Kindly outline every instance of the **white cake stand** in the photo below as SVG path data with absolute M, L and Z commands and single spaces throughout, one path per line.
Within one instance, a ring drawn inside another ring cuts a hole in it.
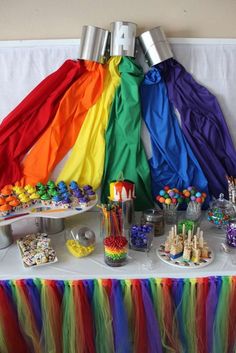
M 66 209 L 62 209 L 62 207 L 56 207 L 45 206 L 41 204 L 36 204 L 28 208 L 22 209 L 7 216 L 0 216 L 0 250 L 10 245 L 13 241 L 12 234 L 11 224 L 18 221 L 25 219 L 32 218 L 36 218 L 36 222 L 39 228 L 39 232 L 44 232 L 50 234 L 58 233 L 64 229 L 64 219 L 70 217 L 86 212 L 93 208 L 97 203 L 98 199 L 96 196 L 96 199 L 89 202 L 88 206 L 84 207 L 77 206 L 72 208 Z

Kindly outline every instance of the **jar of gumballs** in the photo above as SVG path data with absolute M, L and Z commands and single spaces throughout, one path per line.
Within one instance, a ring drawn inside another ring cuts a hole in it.
M 134 250 L 138 251 L 142 251 L 145 252 L 150 250 L 151 248 L 154 234 L 153 233 L 153 226 L 151 225 L 134 225 L 130 228 L 129 235 L 129 247 Z
M 208 221 L 213 224 L 219 229 L 224 228 L 229 224 L 230 219 L 235 217 L 235 210 L 233 205 L 232 202 L 228 201 L 229 200 L 224 199 L 224 194 L 220 194 L 218 199 L 214 201 L 211 203 L 210 208 L 208 212 Z

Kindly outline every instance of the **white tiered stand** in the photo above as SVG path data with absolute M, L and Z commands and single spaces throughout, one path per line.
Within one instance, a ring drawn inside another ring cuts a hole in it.
M 35 222 L 38 226 L 39 232 L 45 232 L 51 234 L 58 233 L 64 229 L 64 219 L 70 217 L 78 215 L 86 212 L 93 208 L 96 204 L 98 200 L 96 196 L 96 199 L 89 202 L 88 206 L 81 208 L 79 206 L 63 210 L 60 207 L 56 208 L 51 208 L 37 212 L 33 210 L 48 207 L 41 204 L 32 205 L 34 206 L 19 211 L 14 213 L 7 219 L 7 217 L 0 217 L 0 249 L 4 248 L 8 246 L 12 243 L 12 229 L 11 225 L 15 222 L 35 218 Z M 25 213 L 29 214 L 21 215 Z M 56 211 L 58 208 L 58 212 Z

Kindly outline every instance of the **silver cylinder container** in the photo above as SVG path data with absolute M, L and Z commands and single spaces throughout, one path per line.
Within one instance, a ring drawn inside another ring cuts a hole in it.
M 111 22 L 111 35 L 110 52 L 110 56 L 127 56 L 134 57 L 135 55 L 135 41 L 137 25 L 134 23 L 121 21 Z
M 104 63 L 105 62 L 107 42 L 108 40 L 109 31 L 98 27 L 92 26 L 88 25 L 90 26 L 83 26 L 82 29 L 82 33 L 79 52 L 79 59 L 92 61 L 100 63 Z
M 7 247 L 12 244 L 13 240 L 11 225 L 10 224 L 8 225 L 0 226 L 0 249 L 3 249 Z
M 141 34 L 138 38 L 146 59 L 149 65 L 149 66 L 153 66 L 173 57 L 173 53 L 167 40 L 164 32 L 162 28 L 161 27 L 157 27 L 152 29 Z
M 64 219 L 62 218 L 57 219 L 53 218 L 45 218 L 39 217 L 36 219 L 36 223 L 38 227 L 39 231 L 39 232 L 43 233 L 52 234 L 58 233 L 64 230 L 65 226 L 64 223 Z

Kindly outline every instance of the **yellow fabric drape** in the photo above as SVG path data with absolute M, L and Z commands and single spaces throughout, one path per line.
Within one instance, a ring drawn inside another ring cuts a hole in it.
M 100 185 L 103 174 L 105 154 L 105 131 L 107 126 L 110 109 L 115 93 L 120 81 L 118 66 L 122 57 L 114 57 L 109 60 L 104 85 L 104 91 L 97 102 L 88 112 L 85 120 L 72 151 L 61 172 L 56 182 L 62 180 L 68 183 L 72 180 L 77 181 L 79 185 L 89 184 L 96 190 Z
M 67 152 L 71 149 L 75 142 L 88 111 L 97 101 L 100 97 L 103 91 L 104 80 L 106 73 L 106 69 L 102 64 L 86 61 L 84 61 L 86 71 L 67 91 L 64 95 L 61 101 L 55 116 L 51 124 L 33 147 L 23 162 L 22 167 L 23 176 L 21 180 L 21 185 L 32 184 L 39 182 L 47 182 L 53 170 L 59 162 L 63 159 Z

